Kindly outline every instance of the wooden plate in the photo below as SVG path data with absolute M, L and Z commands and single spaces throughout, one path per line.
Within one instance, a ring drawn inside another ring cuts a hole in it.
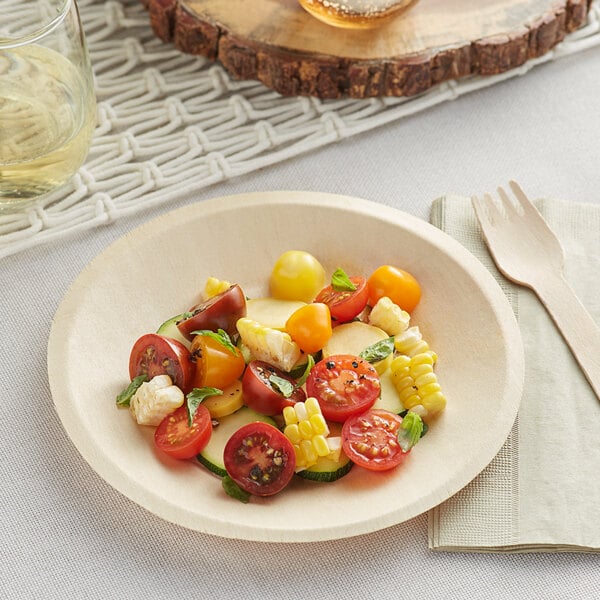
M 300 7 L 296 0 L 141 0 L 148 8 L 152 26 L 157 36 L 165 41 L 171 41 L 184 52 L 219 60 L 234 77 L 259 81 L 285 95 L 309 95 L 323 98 L 397 96 L 406 96 L 418 94 L 441 82 L 474 74 L 487 75 L 496 74 L 518 66 L 545 53 L 585 22 L 592 0 L 420 0 L 409 10 L 376 30 L 350 30 L 331 27 L 317 20 Z
M 299 191 L 252 193 L 203 201 L 158 217 L 116 241 L 87 266 L 64 297 L 53 322 L 48 349 L 49 382 L 56 410 L 71 440 L 95 471 L 123 494 L 160 517 L 189 528 L 226 537 L 266 541 L 303 542 L 349 537 L 370 532 L 410 519 L 451 497 L 481 472 L 501 448 L 514 422 L 521 396 L 524 369 L 523 352 L 518 325 L 504 293 L 486 268 L 458 242 L 428 223 L 387 206 L 350 197 Z M 437 354 L 436 372 L 449 404 L 399 469 L 384 473 L 354 467 L 348 475 L 329 485 L 296 478 L 282 493 L 243 504 L 226 496 L 218 479 L 196 461 L 174 461 L 154 452 L 153 428 L 137 426 L 127 410 L 116 408 L 115 397 L 129 381 L 128 360 L 134 340 L 195 303 L 208 275 L 239 283 L 250 298 L 268 295 L 268 278 L 277 256 L 289 249 L 305 249 L 318 257 L 329 274 L 340 265 L 350 273 L 369 273 L 377 266 L 392 262 L 414 273 L 423 287 L 423 299 L 410 317 Z

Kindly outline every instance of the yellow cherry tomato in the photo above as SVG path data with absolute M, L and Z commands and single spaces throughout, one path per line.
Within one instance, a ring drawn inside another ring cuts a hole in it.
M 328 306 L 322 303 L 311 303 L 300 308 L 291 315 L 286 323 L 286 331 L 304 352 L 309 353 L 313 353 L 319 350 L 328 342 L 332 335 L 331 315 Z
M 237 347 L 225 345 L 213 336 L 205 334 L 197 334 L 192 341 L 190 351 L 192 360 L 195 364 L 195 372 L 193 387 L 214 387 L 222 390 L 236 381 L 242 374 L 245 368 L 245 360 Z
M 375 270 L 368 279 L 369 297 L 369 302 L 370 306 L 374 306 L 381 297 L 387 296 L 402 309 L 409 313 L 412 312 L 419 302 L 421 297 L 421 289 L 419 284 L 413 275 L 405 271 L 390 265 L 382 265 Z
M 312 255 L 305 251 L 291 250 L 283 253 L 275 263 L 270 278 L 270 288 L 272 296 L 279 299 L 304 301 L 311 302 L 326 283 L 326 273 L 320 262 Z

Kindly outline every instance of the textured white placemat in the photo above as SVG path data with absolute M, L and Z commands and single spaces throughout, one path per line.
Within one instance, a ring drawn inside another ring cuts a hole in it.
M 505 74 L 486 78 L 474 77 L 454 82 L 446 82 L 417 97 L 327 101 L 304 97 L 283 97 L 255 81 L 234 81 L 219 64 L 184 54 L 157 39 L 150 28 L 148 15 L 139 0 L 78 0 L 94 69 L 98 104 L 97 125 L 87 162 L 66 186 L 29 209 L 12 215 L 0 215 L 0 258 L 48 240 L 107 223 L 148 207 L 164 203 L 184 192 L 198 190 L 380 126 L 483 87 L 526 73 L 536 65 L 600 45 L 600 0 L 595 0 L 586 25 L 545 55 Z

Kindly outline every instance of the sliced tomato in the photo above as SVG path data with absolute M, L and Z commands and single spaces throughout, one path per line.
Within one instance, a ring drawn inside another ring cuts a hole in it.
M 303 389 L 296 386 L 296 382 L 291 376 L 270 364 L 262 361 L 255 360 L 250 362 L 247 366 L 242 379 L 242 389 L 245 404 L 257 412 L 266 415 L 276 415 L 281 413 L 286 406 L 292 406 L 297 402 L 306 400 L 306 395 Z M 285 394 L 284 386 L 292 390 L 290 394 Z
M 327 304 L 330 310 L 332 320 L 342 323 L 350 321 L 363 311 L 368 301 L 368 290 L 366 278 L 355 276 L 349 278 L 356 288 L 355 290 L 335 290 L 331 284 L 321 290 L 315 299 L 315 302 Z
M 147 375 L 149 380 L 155 376 L 165 374 L 169 375 L 174 383 L 186 393 L 191 390 L 195 368 L 189 351 L 181 342 L 158 334 L 150 333 L 142 336 L 136 341 L 131 350 L 129 362 L 129 373 L 131 379 L 140 375 Z
M 284 434 L 275 427 L 269 424 L 260 422 L 255 422 L 244 425 L 233 434 L 225 446 L 223 456 L 225 468 L 230 477 L 244 490 L 251 494 L 259 496 L 270 496 L 282 490 L 289 482 L 294 474 L 296 463 L 295 451 L 291 443 Z
M 351 355 L 332 355 L 318 362 L 311 371 L 306 382 L 307 395 L 315 397 L 319 403 L 324 417 L 329 420 L 336 422 L 343 422 L 350 417 L 367 410 L 372 406 L 379 396 L 380 392 L 380 381 L 376 369 L 367 361 L 357 356 Z
M 370 470 L 382 471 L 391 469 L 399 465 L 410 451 L 405 453 L 401 448 L 397 436 L 403 419 L 399 415 L 383 410 L 372 409 L 347 419 L 342 428 L 342 447 L 347 456 L 356 464 Z
M 173 458 L 180 459 L 188 459 L 195 456 L 204 449 L 210 439 L 212 432 L 212 421 L 210 413 L 201 403 L 197 408 L 191 426 L 188 421 L 188 408 L 184 405 L 165 417 L 157 427 L 154 438 L 156 447 L 163 452 Z
M 238 348 L 226 346 L 217 339 L 209 335 L 198 334 L 194 337 L 190 350 L 192 359 L 195 363 L 195 373 L 193 387 L 212 387 L 222 389 L 229 386 L 241 376 L 245 367 L 245 362 Z
M 181 333 L 190 341 L 193 337 L 193 331 L 200 330 L 214 330 L 223 329 L 231 336 L 236 333 L 235 325 L 238 319 L 246 315 L 246 300 L 243 292 L 239 285 L 235 284 L 223 292 L 206 300 L 192 307 L 183 319 L 177 322 L 177 326 Z

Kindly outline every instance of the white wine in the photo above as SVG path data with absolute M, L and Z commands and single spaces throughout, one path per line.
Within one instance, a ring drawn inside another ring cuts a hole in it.
M 67 59 L 53 50 L 37 45 L 0 49 L 0 204 L 17 203 L 25 199 L 36 197 L 54 189 L 69 179 L 85 161 L 95 124 L 95 98 L 89 69 L 78 69 Z

